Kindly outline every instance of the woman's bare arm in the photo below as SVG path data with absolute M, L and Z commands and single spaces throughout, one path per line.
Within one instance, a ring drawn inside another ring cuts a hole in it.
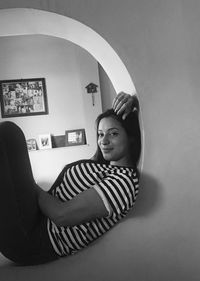
M 81 193 L 69 201 L 63 202 L 57 198 L 49 194 L 38 187 L 38 200 L 40 208 L 43 214 L 50 218 L 56 225 L 61 226 L 72 226 L 76 225 L 93 220 L 97 218 L 100 218 L 108 215 L 108 212 L 102 200 L 95 189 L 91 188 Z

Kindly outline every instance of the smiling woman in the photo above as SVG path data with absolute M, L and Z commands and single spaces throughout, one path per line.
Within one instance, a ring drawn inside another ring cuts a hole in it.
M 98 116 L 96 123 L 97 123 L 98 139 L 98 148 L 96 156 L 96 159 L 103 159 L 109 162 L 114 165 L 125 166 L 133 166 L 137 165 L 140 157 L 141 149 L 141 138 L 140 127 L 137 115 L 138 115 L 138 110 L 128 114 L 128 116 L 123 120 L 120 115 L 115 114 L 114 110 L 110 109 Z
M 71 255 L 84 248 L 101 236 L 127 215 L 134 205 L 138 192 L 138 186 L 139 180 L 137 168 L 137 163 L 140 152 L 140 131 L 137 111 L 130 112 L 124 121 L 121 115 L 117 115 L 113 110 L 99 116 L 97 129 L 98 133 L 98 145 L 101 152 L 102 160 L 89 159 L 77 161 L 65 166 L 48 192 L 40 188 L 34 181 L 27 151 L 25 138 L 21 129 L 12 122 L 4 122 L 0 124 L 0 155 L 1 183 L 0 212 L 0 223 L 3 227 L 0 236 L 0 250 L 3 255 L 17 263 L 24 264 L 37 264 L 54 260 L 59 257 Z M 134 103 L 134 99 L 130 98 Z
M 122 166 L 132 166 L 133 164 L 130 158 L 130 142 L 124 128 L 121 125 L 118 121 L 111 117 L 107 117 L 102 119 L 99 124 L 98 135 L 98 144 L 99 146 L 104 159 L 111 162 L 110 163 L 111 165 Z
M 0 237 L 0 249 L 5 256 L 18 263 L 33 264 L 41 263 L 56 259 L 61 256 L 71 255 L 83 248 L 105 233 L 127 214 L 134 204 L 138 193 L 138 178 L 137 163 L 140 153 L 140 146 L 136 139 L 136 135 L 130 135 L 126 123 L 130 125 L 129 117 L 122 121 L 120 116 L 113 118 L 117 113 L 112 112 L 112 119 L 101 116 L 101 121 L 98 128 L 103 134 L 103 141 L 99 138 L 99 147 L 103 161 L 92 159 L 78 161 L 68 165 L 64 168 L 50 190 L 46 192 L 35 184 L 31 170 L 29 160 L 25 147 L 25 140 L 21 129 L 10 122 L 1 123 L 0 134 L 1 147 L 0 145 L 1 160 L 0 167 L 3 172 L 1 181 L 2 185 L 1 192 L 5 195 L 1 197 L 0 206 L 2 210 L 0 217 L 4 229 Z M 25 9 L 0 10 L 0 34 L 5 36 L 39 34 L 66 39 L 81 46 L 97 59 L 107 73 L 114 87 L 116 92 L 125 91 L 132 94 L 136 92 L 131 79 L 124 65 L 118 56 L 108 43 L 98 34 L 86 26 L 69 18 L 47 12 Z M 94 118 L 91 118 L 91 110 L 86 110 L 86 118 L 89 122 L 88 126 L 92 128 Z M 119 98 L 117 103 L 123 112 L 127 109 L 128 104 Z M 133 112 L 132 116 L 139 127 L 138 112 Z M 17 142 L 14 136 L 18 135 Z M 132 153 L 132 147 L 136 154 Z M 132 103 L 135 99 L 130 99 Z M 129 112 L 132 107 L 128 107 Z

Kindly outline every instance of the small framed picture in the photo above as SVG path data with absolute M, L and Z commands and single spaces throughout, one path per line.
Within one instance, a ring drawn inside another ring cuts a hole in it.
M 28 139 L 27 141 L 26 139 L 28 151 L 33 151 L 37 150 L 37 144 L 35 139 Z
M 43 134 L 38 136 L 39 140 L 39 149 L 51 149 L 52 147 L 51 134 Z
M 86 142 L 85 129 L 77 129 L 75 130 L 69 130 L 65 131 L 65 145 L 67 146 L 82 145 L 86 144 Z
M 65 147 L 65 135 L 59 135 L 57 136 L 53 136 L 51 137 L 52 141 L 52 147 L 54 148 Z

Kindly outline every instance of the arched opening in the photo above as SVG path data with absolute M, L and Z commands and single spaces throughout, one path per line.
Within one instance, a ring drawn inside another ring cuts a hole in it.
M 0 10 L 0 36 L 29 35 L 40 34 L 58 37 L 68 40 L 87 50 L 101 65 L 110 79 L 116 92 L 125 91 L 129 93 L 135 93 L 135 88 L 131 78 L 124 64 L 111 46 L 96 32 L 87 26 L 73 19 L 55 13 L 33 9 L 21 8 L 16 8 L 14 9 L 4 9 Z

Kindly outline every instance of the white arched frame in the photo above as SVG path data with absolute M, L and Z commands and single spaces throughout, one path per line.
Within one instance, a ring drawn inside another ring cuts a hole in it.
M 111 81 L 116 92 L 124 91 L 130 94 L 134 94 L 136 91 L 131 78 L 125 66 L 115 51 L 108 43 L 108 42 L 92 29 L 85 25 L 71 18 L 54 13 L 40 10 L 24 8 L 13 8 L 11 9 L 4 9 L 0 10 L 0 36 L 32 35 L 40 34 L 43 35 L 47 35 L 62 38 L 70 41 L 85 49 L 101 64 Z

